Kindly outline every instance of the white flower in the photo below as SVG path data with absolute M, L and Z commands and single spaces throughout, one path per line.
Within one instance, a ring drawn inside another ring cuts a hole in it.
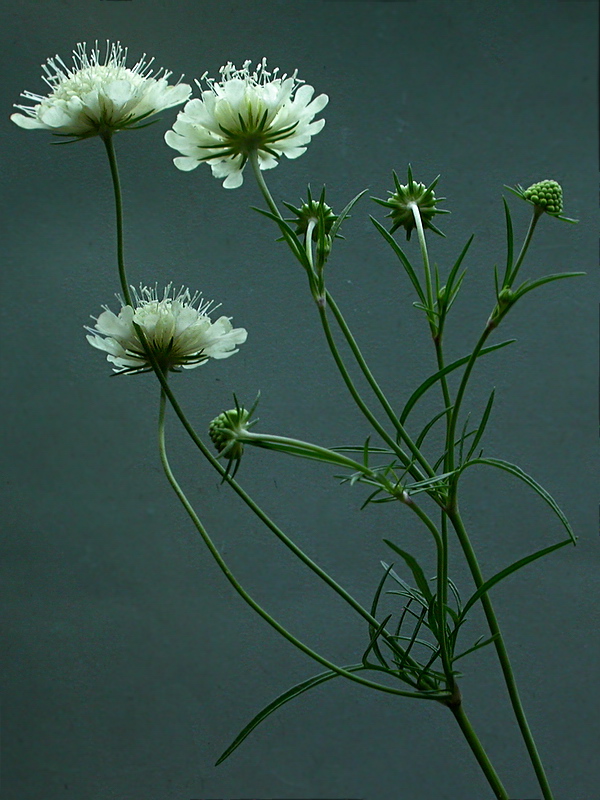
M 73 53 L 73 68 L 67 67 L 59 56 L 49 58 L 42 68 L 46 74 L 42 76 L 51 91 L 46 97 L 26 91 L 21 96 L 33 102 L 31 106 L 15 105 L 25 113 L 14 113 L 10 119 L 24 129 L 44 129 L 60 135 L 82 138 L 101 134 L 107 131 L 129 128 L 162 110 L 185 102 L 192 91 L 189 85 L 180 83 L 170 86 L 167 81 L 172 72 L 160 70 L 152 77 L 151 65 L 154 59 L 146 62 L 144 56 L 131 68 L 126 68 L 127 49 L 116 43 L 112 45 L 107 41 L 105 58 L 101 64 L 97 43 L 88 56 L 85 43 L 79 43 Z
M 105 306 L 105 310 L 96 320 L 95 328 L 85 327 L 92 333 L 86 337 L 91 345 L 108 353 L 107 360 L 116 366 L 115 372 L 123 374 L 150 371 L 152 368 L 133 323 L 141 328 L 162 371 L 175 370 L 179 367 L 190 369 L 197 367 L 211 358 L 220 359 L 226 358 L 238 352 L 235 346 L 246 341 L 247 331 L 242 328 L 233 328 L 229 317 L 221 316 L 213 323 L 207 313 L 212 305 L 212 301 L 203 301 L 198 292 L 192 296 L 187 288 L 172 293 L 170 283 L 159 298 L 157 287 L 151 288 L 141 286 L 139 292 L 133 290 L 136 307 L 125 305 L 119 296 L 122 306 L 118 316 Z
M 165 134 L 166 143 L 183 155 L 174 159 L 175 166 L 184 171 L 192 170 L 204 161 L 209 163 L 215 178 L 225 178 L 224 188 L 236 188 L 243 183 L 242 171 L 251 152 L 257 151 L 259 164 L 262 170 L 274 168 L 282 154 L 294 159 L 304 153 L 311 137 L 319 132 L 325 124 L 324 119 L 313 121 L 314 116 L 326 106 L 329 98 L 324 93 L 312 100 L 314 89 L 298 80 L 296 75 L 277 77 L 278 69 L 268 72 L 264 58 L 254 72 L 250 72 L 250 61 L 246 61 L 241 69 L 236 69 L 231 62 L 220 69 L 221 81 L 206 79 L 209 89 L 202 92 L 201 99 L 191 99 L 179 113 L 174 128 Z

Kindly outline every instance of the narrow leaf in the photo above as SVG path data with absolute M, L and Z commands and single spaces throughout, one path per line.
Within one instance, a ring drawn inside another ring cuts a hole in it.
M 469 654 L 488 645 L 494 641 L 498 638 L 500 634 L 496 634 L 483 641 L 479 641 L 473 646 L 452 659 L 452 663 Z
M 582 272 L 572 272 L 568 273 L 561 273 L 549 275 L 530 282 L 528 281 L 524 282 L 515 292 L 515 300 L 519 298 L 528 292 L 540 286 L 553 281 L 571 277 L 584 276 L 588 273 Z
M 567 531 L 574 545 L 577 540 L 566 517 L 556 502 L 546 490 L 530 476 L 517 466 L 503 460 L 494 458 L 478 458 L 468 462 L 461 468 L 461 472 L 469 466 L 479 463 L 499 468 L 515 476 L 531 487 L 552 509 L 560 520 Z
M 347 204 L 331 227 L 330 234 L 332 241 L 335 236 L 341 225 L 353 207 L 358 201 L 369 189 L 365 189 L 359 193 Z
M 432 595 L 427 580 L 421 567 L 415 558 L 410 554 L 400 548 L 388 539 L 382 539 L 394 552 L 401 556 L 411 571 L 418 587 L 426 599 L 430 602 Z M 387 573 L 391 573 L 391 566 Z
M 489 591 L 489 589 L 509 575 L 530 563 L 566 545 L 571 543 L 572 539 L 568 539 L 540 550 L 521 559 L 502 570 L 482 584 L 466 603 L 461 615 L 464 618 L 468 610 L 479 600 L 481 596 Z
M 415 271 L 409 260 L 394 238 L 378 220 L 371 216 L 370 218 L 377 229 L 390 245 L 403 265 L 417 293 L 423 304 L 426 304 L 426 299 Z
M 413 407 L 423 394 L 443 376 L 453 371 L 469 361 L 471 354 L 457 360 L 435 373 L 423 382 L 413 393 L 405 405 L 400 417 L 400 421 L 403 425 Z M 510 339 L 500 343 L 484 348 L 479 352 L 479 357 L 487 354 L 504 347 L 516 341 L 516 339 Z
M 247 724 L 229 746 L 222 754 L 216 762 L 215 767 L 223 762 L 247 737 L 257 726 L 271 714 L 290 700 L 295 698 L 312 688 L 333 678 L 339 677 L 339 674 L 333 671 L 327 671 L 302 682 L 291 688 L 278 697 L 270 703 L 263 709 Z M 362 664 L 356 664 L 343 667 L 350 672 L 364 671 L 367 668 Z
M 490 396 L 482 417 L 482 419 L 467 456 L 467 460 L 470 459 L 483 435 L 492 409 L 495 395 L 495 389 L 493 389 Z

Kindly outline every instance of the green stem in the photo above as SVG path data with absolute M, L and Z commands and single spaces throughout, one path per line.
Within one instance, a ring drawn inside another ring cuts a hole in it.
M 119 174 L 115 151 L 113 141 L 113 131 L 108 131 L 101 136 L 105 146 L 110 166 L 114 192 L 116 215 L 117 241 L 117 258 L 120 282 L 124 300 L 127 305 L 132 305 L 130 290 L 127 279 L 124 261 L 123 213 L 122 206 L 122 197 Z
M 535 228 L 540 217 L 544 213 L 542 209 L 535 206 L 528 230 L 521 249 L 520 253 L 510 276 L 507 276 L 506 285 L 510 287 L 513 283 L 523 262 L 525 256 L 532 239 Z
M 439 640 L 445 673 L 451 689 L 455 683 L 450 661 L 448 655 L 448 640 L 446 626 L 446 610 L 448 591 L 448 574 L 449 552 L 447 530 L 447 521 L 445 510 L 441 510 L 441 536 L 439 548 L 439 560 L 437 573 L 437 592 L 439 600 Z M 426 279 L 427 294 L 429 306 L 433 311 L 433 302 L 431 272 L 426 239 L 419 208 L 416 203 L 411 203 L 413 215 L 416 226 Z M 444 366 L 443 350 L 442 346 L 443 318 L 437 327 L 428 314 L 429 325 L 436 351 L 438 370 L 442 370 Z M 449 408 L 451 403 L 446 374 L 440 378 L 445 408 Z M 448 440 L 449 430 L 450 411 L 448 411 L 447 420 L 446 457 L 444 461 L 444 472 L 449 472 L 452 468 L 449 464 L 448 455 L 451 450 L 450 444 L 452 440 Z
M 501 631 L 489 596 L 486 592 L 481 598 L 482 605 L 491 634 L 495 637 L 494 644 L 500 664 L 514 713 L 545 800 L 553 800 L 553 795 L 522 705 L 515 678 Z M 480 588 L 485 581 L 477 559 L 458 509 L 458 507 L 449 511 L 448 515 L 456 532 L 470 569 L 476 588 Z
M 387 415 L 414 457 L 421 465 L 430 478 L 436 474 L 397 417 L 388 401 L 371 372 L 342 314 L 330 293 L 326 292 L 326 303 L 331 309 L 342 332 L 360 368 Z
M 423 226 L 419 208 L 416 202 L 412 202 L 408 204 L 410 205 L 417 230 L 422 257 L 424 265 L 424 269 L 426 284 L 427 297 L 429 308 L 432 312 L 434 307 L 432 286 L 431 273 Z M 435 334 L 435 326 L 428 313 L 429 324 L 432 330 L 432 334 Z
M 406 443 L 414 458 L 422 465 L 429 477 L 433 477 L 435 473 L 398 419 L 370 370 L 344 318 L 329 292 L 326 292 L 326 304 L 330 306 L 345 337 L 364 375 L 401 437 Z M 363 413 L 379 433 L 403 461 L 405 467 L 409 462 L 407 456 L 386 433 L 382 435 L 383 429 L 375 419 L 358 393 L 340 357 L 333 339 L 323 307 L 323 303 L 319 303 L 318 306 L 328 343 L 343 378 L 353 398 Z M 252 153 L 249 158 L 259 187 L 272 213 L 281 219 L 281 214 L 270 192 L 259 167 L 256 154 Z M 312 266 L 312 251 L 309 244 L 305 251 Z M 416 473 L 411 469 L 411 474 L 420 481 L 423 477 L 420 473 Z
M 508 794 L 492 765 L 467 716 L 463 709 L 461 704 L 449 706 L 486 778 L 494 792 L 497 800 L 509 800 Z
M 165 415 L 166 395 L 165 391 L 161 389 L 158 429 L 159 452 L 162 466 L 169 482 L 192 521 L 217 564 L 229 582 L 246 603 L 264 619 L 274 629 L 297 648 L 316 661 L 339 675 L 366 686 L 383 692 L 401 696 L 439 701 L 447 696 L 446 694 L 430 695 L 400 690 L 362 678 L 340 667 L 322 656 L 294 636 L 261 607 L 241 585 L 230 570 L 207 532 L 176 479 L 171 469 L 167 455 L 165 441 Z
M 162 389 L 190 438 L 211 465 L 230 485 L 242 500 L 277 537 L 297 557 L 372 626 L 378 628 L 380 624 L 358 601 L 307 555 L 282 531 L 227 472 L 221 464 L 212 454 L 199 437 L 180 406 L 154 356 L 142 329 L 136 324 L 135 328 Z M 116 157 L 111 139 L 105 141 L 110 164 L 114 190 L 117 224 L 117 249 L 119 260 L 119 273 L 122 287 L 125 298 L 129 297 L 129 290 L 123 256 L 123 221 L 121 191 Z M 389 632 L 384 629 L 381 634 L 390 647 L 403 655 L 403 651 Z M 431 688 L 432 684 L 425 677 L 420 683 L 419 687 Z

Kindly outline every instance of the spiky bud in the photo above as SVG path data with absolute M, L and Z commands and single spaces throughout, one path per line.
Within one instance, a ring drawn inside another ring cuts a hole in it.
M 220 455 L 225 455 L 231 460 L 238 460 L 242 458 L 244 447 L 243 442 L 239 440 L 240 436 L 249 429 L 250 412 L 241 406 L 224 412 L 220 414 L 210 422 L 208 430 L 211 439 L 216 449 Z
M 390 196 L 387 200 L 373 199 L 380 204 L 390 209 L 390 213 L 386 216 L 391 218 L 393 223 L 390 233 L 394 232 L 400 227 L 405 227 L 407 240 L 409 240 L 412 232 L 416 227 L 413 206 L 417 206 L 424 229 L 428 228 L 440 235 L 445 236 L 431 221 L 434 215 L 439 213 L 443 214 L 451 212 L 436 207 L 436 203 L 444 200 L 443 196 L 437 199 L 433 190 L 439 180 L 439 176 L 428 186 L 420 182 L 414 181 L 410 164 L 408 170 L 408 181 L 406 185 L 400 184 L 397 174 L 393 171 L 393 176 L 396 192 L 389 192 Z

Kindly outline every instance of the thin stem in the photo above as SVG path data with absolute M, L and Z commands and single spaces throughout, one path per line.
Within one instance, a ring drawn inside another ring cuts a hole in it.
M 521 702 L 515 678 L 501 631 L 493 606 L 488 594 L 484 593 L 481 597 L 481 601 L 490 632 L 494 637 L 494 644 L 516 719 L 519 727 L 545 800 L 553 800 L 553 795 Z M 458 509 L 458 507 L 449 511 L 448 515 L 456 532 L 470 569 L 476 588 L 480 588 L 485 581 L 476 556 Z
M 509 800 L 508 794 L 499 778 L 473 728 L 461 704 L 455 706 L 451 704 L 450 708 L 482 770 L 490 786 L 493 790 L 497 800 Z
M 522 264 L 533 236 L 535 228 L 540 217 L 543 213 L 543 209 L 539 208 L 535 206 L 528 230 L 518 257 L 511 274 L 507 278 L 507 285 L 512 285 Z
M 433 311 L 433 294 L 432 287 L 431 272 L 422 221 L 418 205 L 414 201 L 408 204 L 410 205 L 416 225 L 424 266 L 424 270 L 426 281 L 427 299 L 430 310 Z M 435 329 L 433 322 L 428 314 L 429 323 L 433 334 Z
M 255 611 L 273 628 L 293 645 L 316 661 L 339 675 L 373 689 L 392 694 L 422 699 L 441 700 L 447 695 L 440 694 L 436 696 L 400 690 L 362 678 L 340 667 L 322 656 L 294 636 L 258 604 L 237 580 L 229 568 L 201 522 L 175 477 L 169 463 L 166 450 L 165 437 L 165 417 L 166 395 L 165 391 L 161 390 L 158 427 L 158 438 L 161 463 L 167 478 L 217 564 L 229 582 L 246 603 Z
M 242 500 L 277 537 L 289 549 L 310 569 L 372 626 L 378 628 L 380 624 L 358 601 L 307 555 L 284 533 L 227 472 L 221 464 L 212 454 L 199 437 L 183 411 L 169 385 L 166 377 L 160 368 L 141 328 L 135 324 L 136 330 L 149 361 L 164 392 L 180 421 L 193 442 L 211 465 L 230 485 Z M 111 168 L 117 216 L 117 233 L 119 261 L 119 271 L 123 292 L 127 298 L 129 289 L 123 257 L 123 236 L 121 192 L 116 157 L 111 140 L 106 146 Z M 403 653 L 389 632 L 384 629 L 381 634 L 391 648 Z M 422 686 L 432 686 L 430 679 L 424 678 L 419 682 Z
M 400 459 L 405 467 L 410 463 L 410 459 L 381 425 L 369 409 L 356 388 L 340 355 L 335 343 L 327 317 L 326 308 L 322 305 L 318 305 L 318 309 L 327 342 L 342 378 L 355 402 L 364 415 L 369 421 L 375 430 L 396 454 Z M 423 475 L 417 471 L 417 480 L 423 480 Z M 430 469 L 428 473 L 431 478 L 436 474 Z
M 387 415 L 412 454 L 429 476 L 433 477 L 435 473 L 424 456 L 414 443 L 406 430 L 397 417 L 388 401 L 371 372 L 342 314 L 330 293 L 326 292 L 326 298 L 327 304 L 331 309 L 342 332 L 356 360 L 373 391 L 379 400 Z
M 127 305 L 132 305 L 130 290 L 127 279 L 124 261 L 123 213 L 122 206 L 122 197 L 119 174 L 115 151 L 113 141 L 113 131 L 108 131 L 101 136 L 105 146 L 110 166 L 114 192 L 116 215 L 117 245 L 117 258 L 120 282 L 124 300 Z
M 445 510 L 441 511 L 441 536 L 439 548 L 437 579 L 437 592 L 439 600 L 439 640 L 444 670 L 451 687 L 455 684 L 450 661 L 448 655 L 448 640 L 446 626 L 446 610 L 448 591 L 448 573 L 449 551 L 447 531 L 447 521 Z M 433 300 L 431 274 L 426 238 L 419 207 L 414 201 L 411 205 L 416 226 L 426 280 L 427 294 L 429 306 L 433 311 Z M 436 352 L 438 370 L 442 370 L 444 366 L 442 339 L 443 320 L 436 326 L 428 313 L 428 320 Z M 454 468 L 450 465 L 449 456 L 452 439 L 449 439 L 449 432 L 450 410 L 447 415 L 446 446 L 446 457 L 444 461 L 444 472 L 449 472 Z M 445 408 L 450 408 L 451 402 L 446 374 L 440 378 Z
M 326 303 L 330 306 L 345 337 L 363 373 L 387 414 L 414 457 L 422 466 L 430 477 L 434 477 L 435 473 L 398 419 L 367 365 L 357 344 L 347 324 L 329 292 L 326 292 Z M 337 365 L 348 388 L 361 410 L 381 435 L 382 428 L 376 421 L 355 388 L 338 352 L 329 328 L 322 304 L 318 304 L 320 314 L 325 330 L 327 340 Z M 258 185 L 272 213 L 281 219 L 281 214 L 270 192 L 259 167 L 257 155 L 254 151 L 249 157 Z M 386 433 L 384 439 L 404 461 L 404 465 L 408 465 L 408 459 Z M 308 260 L 312 266 L 312 253 L 310 240 L 306 249 Z M 424 476 L 410 472 L 419 480 Z

